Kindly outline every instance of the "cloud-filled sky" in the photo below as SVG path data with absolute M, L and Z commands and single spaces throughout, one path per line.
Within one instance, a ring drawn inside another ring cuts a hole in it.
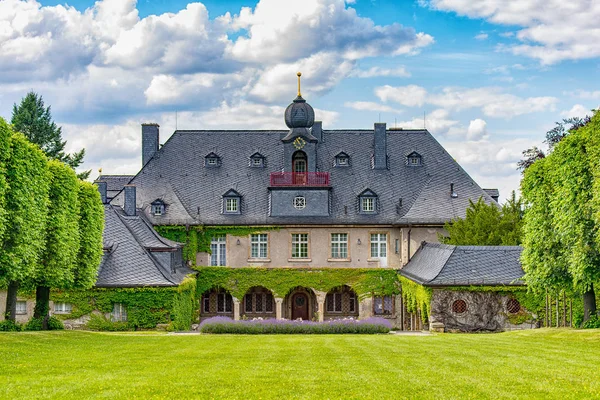
M 140 166 L 140 122 L 159 122 L 164 143 L 176 127 L 183 129 L 284 129 L 283 110 L 296 95 L 296 71 L 303 72 L 303 95 L 316 110 L 316 118 L 323 121 L 324 129 L 370 128 L 378 121 L 405 128 L 421 128 L 424 124 L 482 187 L 499 187 L 502 198 L 518 188 L 520 175 L 515 166 L 525 148 L 542 144 L 545 132 L 562 118 L 585 115 L 600 105 L 598 78 L 600 71 L 600 2 L 593 0 L 479 0 L 344 0 L 208 0 L 194 3 L 160 0 L 38 1 L 0 0 L 0 116 L 10 120 L 12 106 L 31 89 L 43 95 L 71 150 L 86 147 L 85 169 L 103 169 L 104 174 L 136 173 Z

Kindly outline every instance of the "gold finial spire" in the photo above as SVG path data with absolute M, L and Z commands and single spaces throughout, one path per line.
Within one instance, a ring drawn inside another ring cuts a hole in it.
M 302 73 L 301 72 L 297 72 L 298 82 L 298 97 L 301 97 L 301 77 Z
M 98 170 L 100 176 L 102 173 L 102 168 L 100 168 Z

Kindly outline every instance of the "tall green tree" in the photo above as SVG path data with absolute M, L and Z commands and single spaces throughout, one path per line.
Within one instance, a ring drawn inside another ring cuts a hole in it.
M 594 284 L 600 280 L 600 203 L 595 192 L 600 186 L 600 166 L 596 157 L 600 154 L 600 114 L 596 113 L 588 123 L 562 136 L 555 144 L 551 153 L 543 159 L 535 162 L 525 170 L 521 188 L 527 206 L 524 221 L 525 238 L 522 259 L 528 285 L 534 289 L 551 288 L 570 290 L 584 295 L 584 321 L 588 320 L 596 311 Z
M 32 283 L 36 286 L 36 304 L 33 318 L 43 318 L 43 329 L 47 329 L 47 322 L 49 315 L 49 304 L 50 288 L 68 288 L 73 285 L 78 251 L 79 253 L 79 207 L 78 203 L 79 181 L 74 171 L 68 166 L 58 160 L 49 160 L 48 165 L 50 173 L 49 193 L 48 194 L 49 202 L 45 233 L 45 244 L 40 261 L 36 266 Z
M 8 164 L 10 153 L 10 143 L 12 131 L 8 124 L 0 117 L 0 249 L 2 245 L 4 234 L 7 228 L 6 221 L 6 193 L 8 189 L 6 174 L 7 162 Z
M 445 229 L 448 233 L 448 236 L 440 236 L 440 239 L 443 243 L 455 245 L 518 245 L 521 241 L 521 226 L 522 214 L 520 201 L 516 199 L 515 193 L 513 191 L 511 198 L 506 204 L 501 207 L 496 204 L 488 204 L 481 198 L 476 202 L 469 200 L 470 204 L 466 211 L 466 215 L 464 219 L 458 218 L 449 223 L 445 223 Z
M 6 165 L 6 179 L 9 190 L 5 192 L 5 225 L 10 228 L 5 230 L 3 239 L 0 245 L 0 280 L 8 285 L 8 290 L 6 312 L 6 318 L 14 321 L 16 312 L 16 298 L 19 284 L 32 277 L 35 265 L 38 263 L 45 244 L 45 230 L 48 202 L 49 175 L 47 159 L 40 149 L 28 141 L 21 133 L 11 134 L 10 143 L 10 156 Z M 2 119 L 2 129 L 6 129 L 6 125 Z
M 22 99 L 19 105 L 15 104 L 13 106 L 12 118 L 11 122 L 15 130 L 22 133 L 33 143 L 39 146 L 42 150 L 49 158 L 58 160 L 66 164 L 75 169 L 82 163 L 85 155 L 85 148 L 79 151 L 71 154 L 65 153 L 66 141 L 62 141 L 62 130 L 52 119 L 50 106 L 45 107 L 42 96 L 31 91 Z M 82 179 L 87 179 L 91 171 L 85 171 L 78 176 Z
M 78 195 L 79 229 L 80 243 L 74 277 L 74 287 L 79 288 L 89 288 L 93 286 L 96 281 L 98 270 L 103 254 L 104 207 L 101 200 L 100 195 L 95 185 L 84 181 L 79 181 Z

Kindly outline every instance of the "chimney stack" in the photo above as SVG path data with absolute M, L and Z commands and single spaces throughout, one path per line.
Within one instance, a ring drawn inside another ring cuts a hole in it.
M 374 123 L 374 160 L 373 169 L 387 169 L 387 142 L 386 123 Z
M 106 204 L 108 203 L 107 198 L 107 183 L 102 181 L 98 181 L 94 183 L 97 185 L 99 193 L 100 193 L 102 204 Z
M 159 125 L 156 123 L 142 123 L 142 166 L 145 166 L 148 161 L 155 155 L 159 148 Z
M 315 121 L 311 129 L 311 134 L 318 139 L 319 143 L 322 143 L 323 141 L 322 121 Z
M 136 189 L 135 185 L 124 185 L 124 204 L 123 208 L 126 215 L 131 216 L 136 216 Z

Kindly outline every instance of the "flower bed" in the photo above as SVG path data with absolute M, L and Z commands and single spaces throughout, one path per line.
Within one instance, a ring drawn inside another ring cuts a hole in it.
M 382 318 L 368 318 L 361 320 L 345 319 L 320 322 L 270 319 L 242 320 L 235 321 L 227 317 L 213 317 L 202 322 L 199 327 L 199 331 L 203 333 L 222 334 L 367 334 L 388 333 L 392 327 L 390 322 Z

